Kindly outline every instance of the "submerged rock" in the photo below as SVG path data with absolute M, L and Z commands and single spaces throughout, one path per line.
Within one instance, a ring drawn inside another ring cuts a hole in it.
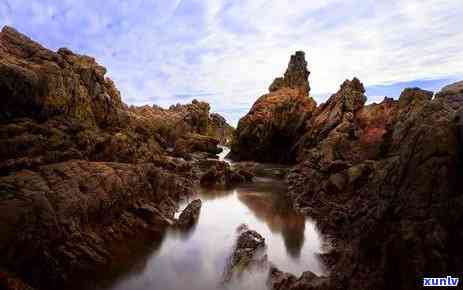
M 250 230 L 246 227 L 240 226 L 239 228 L 241 232 L 238 238 L 233 252 L 229 258 L 223 276 L 223 283 L 229 282 L 235 277 L 239 278 L 245 271 L 249 271 L 253 269 L 266 267 L 268 261 L 267 256 L 264 252 L 266 247 L 265 240 L 260 234 L 253 230 Z

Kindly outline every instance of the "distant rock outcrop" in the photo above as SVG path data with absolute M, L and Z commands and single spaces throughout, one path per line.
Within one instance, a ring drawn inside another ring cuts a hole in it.
M 208 127 L 208 135 L 217 139 L 218 139 L 220 144 L 223 145 L 229 145 L 232 140 L 234 131 L 234 128 L 226 122 L 225 118 L 220 115 L 216 113 L 212 113 L 209 118 Z
M 306 120 L 310 118 L 316 106 L 315 102 L 312 98 L 308 97 L 309 85 L 307 78 L 309 74 L 303 52 L 297 52 L 291 59 L 284 77 L 276 79 L 270 87 L 270 93 L 262 96 L 255 102 L 248 114 L 239 121 L 233 140 L 229 157 L 240 161 L 251 160 L 263 162 L 280 162 L 285 163 L 294 161 L 295 157 L 291 152 L 294 145 L 302 134 Z

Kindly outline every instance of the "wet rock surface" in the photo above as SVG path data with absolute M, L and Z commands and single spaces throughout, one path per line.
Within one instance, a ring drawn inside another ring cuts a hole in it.
M 186 228 L 191 226 L 195 223 L 196 223 L 199 218 L 202 203 L 200 199 L 198 199 L 189 203 L 185 209 L 182 212 L 179 217 L 177 222 L 176 223 L 177 226 L 181 228 Z
M 205 168 L 205 172 L 200 178 L 200 184 L 204 186 L 220 186 L 229 187 L 246 182 L 250 182 L 254 179 L 254 174 L 250 170 L 240 168 L 236 169 L 232 169 L 229 163 L 223 161 L 213 160 L 207 160 L 205 161 L 200 161 L 201 167 Z
M 239 235 L 233 252 L 229 258 L 225 271 L 224 270 L 223 282 L 226 283 L 237 277 L 238 279 L 245 271 L 249 271 L 255 268 L 262 268 L 266 266 L 268 261 L 265 252 L 266 247 L 265 240 L 260 234 L 253 230 L 248 229 L 246 225 L 238 227 Z
M 292 274 L 283 272 L 275 267 L 271 267 L 269 273 L 269 277 L 267 283 L 270 289 L 279 290 L 297 290 L 301 289 L 308 290 L 325 290 L 336 289 L 331 287 L 330 281 L 328 277 L 320 277 L 313 273 L 309 271 L 305 272 L 298 278 Z

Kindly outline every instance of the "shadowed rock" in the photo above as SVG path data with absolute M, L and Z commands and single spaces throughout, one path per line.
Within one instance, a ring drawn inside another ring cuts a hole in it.
M 240 226 L 239 229 L 241 232 L 238 238 L 233 252 L 229 258 L 224 272 L 223 283 L 229 282 L 235 278 L 239 278 L 246 271 L 250 271 L 253 269 L 265 267 L 267 264 L 267 255 L 263 253 L 266 247 L 265 240 L 260 234 L 253 230 L 249 230 L 246 226 Z
M 189 203 L 185 209 L 184 209 L 180 215 L 176 224 L 178 227 L 182 228 L 186 228 L 190 227 L 196 223 L 198 221 L 202 204 L 201 200 L 197 199 Z
M 292 56 L 286 72 L 284 78 L 276 79 L 270 87 L 270 93 L 262 96 L 256 101 L 247 115 L 240 119 L 234 137 L 229 157 L 235 160 L 240 161 L 252 160 L 263 162 L 282 162 L 286 163 L 294 161 L 295 157 L 292 153 L 292 148 L 303 132 L 304 127 L 306 120 L 310 118 L 316 106 L 315 101 L 307 95 L 309 90 L 307 64 L 304 58 L 304 52 L 298 52 Z

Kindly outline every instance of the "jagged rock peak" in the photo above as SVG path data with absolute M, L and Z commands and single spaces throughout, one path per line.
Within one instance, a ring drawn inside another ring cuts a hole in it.
M 362 83 L 358 78 L 355 77 L 351 80 L 353 81 L 347 80 L 345 80 L 341 86 L 341 90 L 344 89 L 349 88 L 355 91 L 360 91 L 361 93 L 365 93 L 365 91 L 364 87 Z
M 269 89 L 270 92 L 276 91 L 284 87 L 288 88 L 299 89 L 303 94 L 308 95 L 310 90 L 310 87 L 308 79 L 310 73 L 307 68 L 307 63 L 305 59 L 305 53 L 302 51 L 296 51 L 295 55 L 292 55 L 289 62 L 288 67 L 283 77 L 276 78 L 270 86 Z

